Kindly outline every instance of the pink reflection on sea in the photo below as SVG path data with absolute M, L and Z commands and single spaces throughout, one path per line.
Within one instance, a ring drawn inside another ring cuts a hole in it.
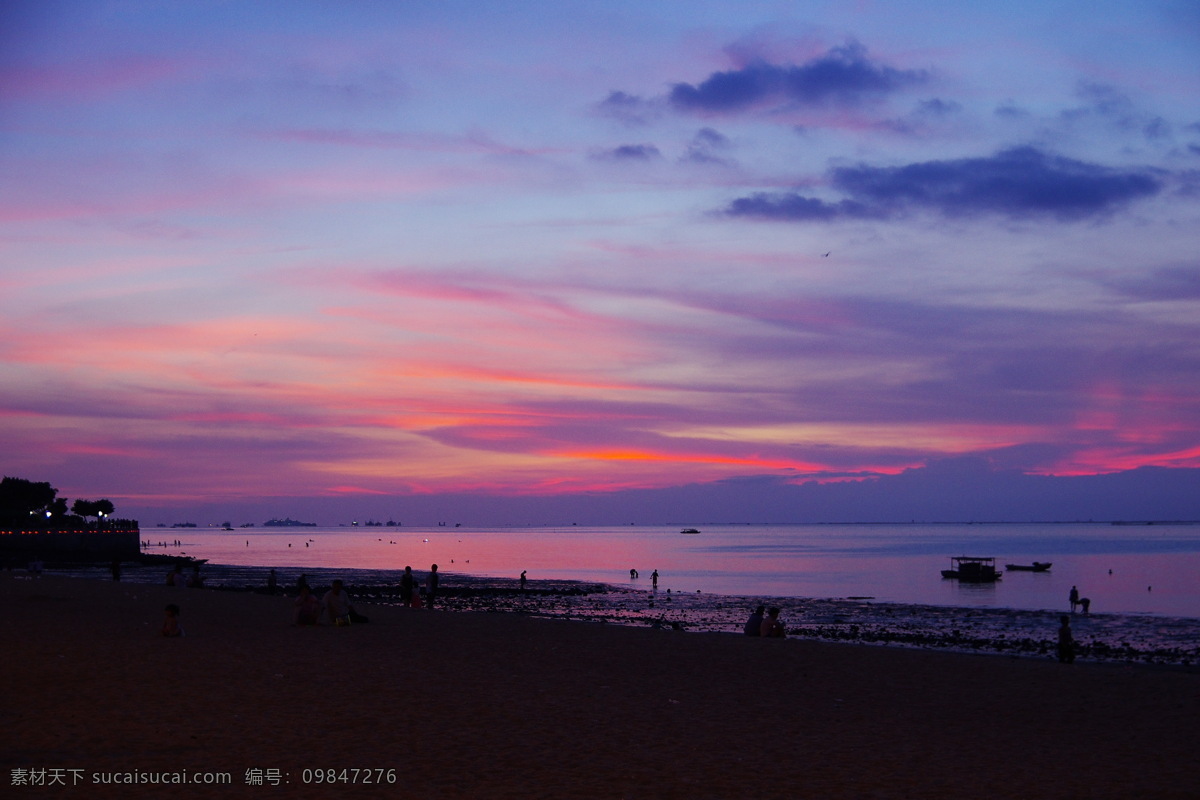
M 450 581 L 457 574 L 515 579 L 524 569 L 532 580 L 573 580 L 649 590 L 651 571 L 660 572 L 660 591 L 738 596 L 809 598 L 869 598 L 875 601 L 941 606 L 1043 610 L 1064 609 L 1071 585 L 1092 600 L 1092 612 L 1137 613 L 1200 618 L 1200 525 L 1115 526 L 1095 524 L 963 525 L 701 525 L 700 535 L 681 535 L 678 527 L 629 526 L 625 527 L 433 528 L 256 528 L 231 531 L 184 528 L 143 529 L 149 552 L 187 555 L 217 564 L 271 567 L 292 571 L 323 568 L 402 570 L 407 564 L 422 572 L 435 562 Z M 993 555 L 999 564 L 1052 561 L 1050 573 L 1007 573 L 997 584 L 971 585 L 941 578 L 940 573 L 952 555 Z M 180 539 L 180 547 L 155 544 Z M 639 570 L 639 579 L 630 579 L 630 569 Z

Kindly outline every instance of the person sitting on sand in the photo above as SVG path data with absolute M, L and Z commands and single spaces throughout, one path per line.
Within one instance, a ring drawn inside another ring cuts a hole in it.
M 751 614 L 744 627 L 744 635 L 756 637 L 761 636 L 761 631 L 765 609 L 765 606 L 759 605 Z
M 1060 620 L 1061 624 L 1058 630 L 1057 656 L 1059 663 L 1073 663 L 1074 659 L 1074 642 L 1069 623 L 1070 618 L 1066 615 L 1061 615 Z
M 308 585 L 305 583 L 300 586 L 299 594 L 294 601 L 294 625 L 317 625 L 319 620 L 322 608 L 320 601 L 313 595 Z
M 325 595 L 323 599 L 325 609 L 327 610 L 332 623 L 339 626 L 350 625 L 352 608 L 349 596 L 344 590 L 342 580 L 333 580 L 331 588 Z
M 763 619 L 760 629 L 760 637 L 781 638 L 785 636 L 785 628 L 779 619 L 780 609 L 776 607 L 773 607 L 768 610 L 767 617 Z
M 199 564 L 193 564 L 193 572 L 188 580 L 187 585 L 190 588 L 203 588 L 203 578 L 200 574 L 200 568 Z
M 166 579 L 166 585 L 171 586 L 184 587 L 186 584 L 186 578 L 182 572 L 182 565 L 176 564 L 173 571 L 169 572 Z
M 181 637 L 185 634 L 179 624 L 178 617 L 180 613 L 179 607 L 175 604 L 168 604 L 165 608 L 165 619 L 162 627 L 161 634 L 164 637 Z

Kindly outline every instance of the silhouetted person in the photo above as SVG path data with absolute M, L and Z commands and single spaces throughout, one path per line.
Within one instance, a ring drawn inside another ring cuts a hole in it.
M 294 624 L 299 625 L 317 625 L 322 609 L 322 604 L 311 591 L 306 582 L 300 585 L 298 596 L 293 602 L 294 610 Z
M 179 606 L 173 604 L 168 604 L 165 608 L 165 618 L 161 633 L 162 637 L 179 637 L 183 636 L 183 629 L 180 627 L 178 619 L 180 612 Z
M 659 575 L 656 569 L 652 573 L 651 577 L 652 579 L 652 584 L 654 588 L 657 588 Z
M 110 568 L 113 581 L 120 581 L 121 575 L 120 560 L 114 559 L 111 564 Z
M 1057 651 L 1057 658 L 1060 663 L 1073 663 L 1074 659 L 1074 642 L 1069 623 L 1069 616 L 1064 615 L 1060 617 L 1060 626 L 1058 630 Z
M 433 609 L 437 594 L 439 582 L 438 568 L 437 564 L 433 564 L 426 580 L 426 587 L 427 591 L 426 596 L 429 609 Z
M 353 607 L 349 596 L 343 588 L 343 580 L 336 579 L 332 582 L 331 589 L 324 595 L 323 604 L 333 624 L 339 626 L 345 626 L 350 624 L 352 620 Z
M 1069 595 L 1069 600 L 1071 612 L 1074 613 L 1079 603 L 1079 593 L 1076 586 L 1072 586 Z
M 630 568 L 630 576 L 631 580 L 639 578 L 638 577 L 638 571 L 635 569 Z
M 1082 613 L 1086 615 L 1090 613 L 1090 598 L 1082 598 L 1078 601 L 1081 607 Z
M 400 599 L 403 606 L 411 606 L 413 598 L 415 582 L 411 566 L 406 566 L 400 581 Z
M 785 629 L 782 623 L 779 619 L 780 609 L 776 607 L 773 607 L 768 610 L 767 615 L 763 620 L 760 627 L 760 634 L 762 637 L 775 638 L 781 638 L 785 636 Z
M 525 592 L 526 588 L 527 576 L 526 578 L 527 571 L 523 570 L 520 575 L 520 588 L 521 592 Z
M 761 629 L 765 610 L 765 606 L 759 605 L 751 614 L 744 627 L 744 634 L 748 636 L 759 637 L 761 634 Z

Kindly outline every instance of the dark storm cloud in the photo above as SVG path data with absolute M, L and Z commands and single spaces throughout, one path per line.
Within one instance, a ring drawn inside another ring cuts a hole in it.
M 990 157 L 921 162 L 898 167 L 857 166 L 834 169 L 830 174 L 830 184 L 848 197 L 835 203 L 794 193 L 760 193 L 734 200 L 724 212 L 731 216 L 797 221 L 894 217 L 913 210 L 930 210 L 949 217 L 994 214 L 1016 218 L 1050 218 L 1073 220 L 1102 216 L 1133 201 L 1156 194 L 1163 186 L 1159 179 L 1146 171 L 1122 171 L 1042 152 L 1032 146 L 1009 149 Z
M 908 86 L 924 82 L 928 77 L 926 72 L 918 70 L 900 70 L 875 63 L 867 58 L 865 47 L 856 43 L 851 43 L 801 65 L 777 65 L 758 61 L 740 69 L 714 73 L 698 85 L 679 83 L 674 85 L 669 95 L 669 102 L 680 110 L 706 112 L 734 112 L 763 102 L 787 102 L 811 105 L 831 103 L 853 105 L 865 98 L 882 96 Z

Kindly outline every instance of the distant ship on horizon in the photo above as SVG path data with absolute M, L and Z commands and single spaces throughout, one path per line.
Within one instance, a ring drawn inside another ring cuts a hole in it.
M 289 518 L 279 519 L 277 518 L 269 520 L 264 523 L 264 527 L 317 527 L 317 523 L 308 523 L 295 520 Z

